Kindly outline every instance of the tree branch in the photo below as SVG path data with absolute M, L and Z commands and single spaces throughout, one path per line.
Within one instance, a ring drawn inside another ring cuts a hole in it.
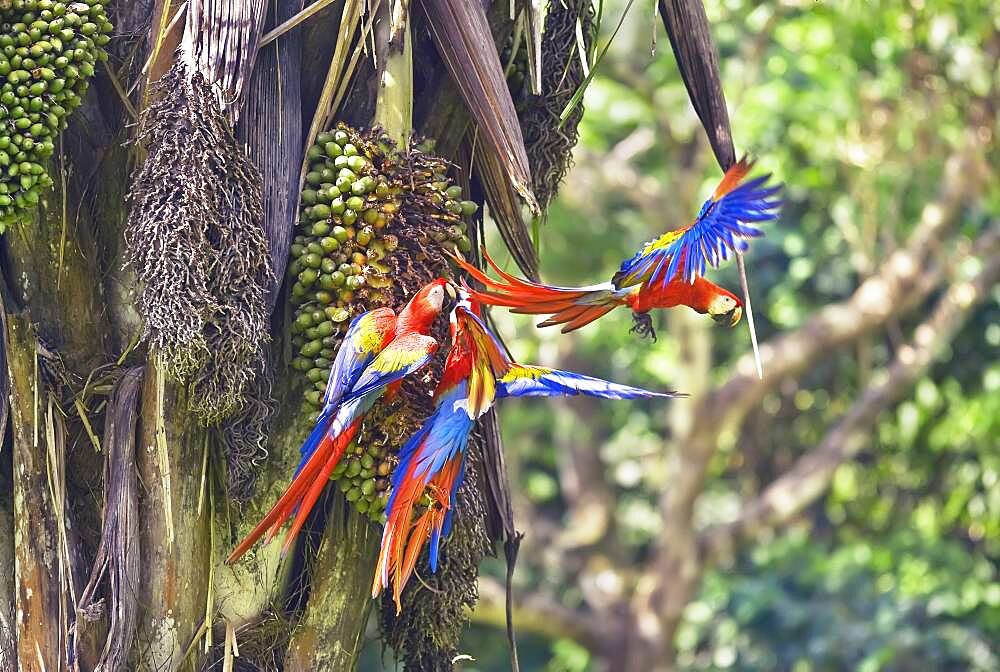
M 731 551 L 736 543 L 754 537 L 792 517 L 818 498 L 826 491 L 837 468 L 853 457 L 866 445 L 879 415 L 897 401 L 929 367 L 938 351 L 952 339 L 977 305 L 987 298 L 991 289 L 1000 277 L 1000 226 L 982 236 L 979 246 L 984 266 L 972 280 L 954 282 L 938 303 L 932 315 L 915 329 L 912 341 L 899 349 L 885 376 L 872 383 L 816 448 L 798 459 L 795 465 L 772 483 L 757 497 L 740 507 L 741 515 L 734 521 L 708 529 L 700 537 L 704 557 L 713 560 Z
M 592 612 L 569 608 L 560 603 L 557 597 L 547 592 L 535 591 L 527 595 L 518 596 L 514 602 L 514 622 L 519 632 L 528 632 L 552 639 L 567 638 L 574 640 L 593 650 L 598 650 L 607 637 L 608 625 Z M 500 629 L 505 628 L 505 588 L 501 583 L 488 576 L 481 576 L 478 583 L 479 602 L 471 617 L 474 622 L 490 625 Z

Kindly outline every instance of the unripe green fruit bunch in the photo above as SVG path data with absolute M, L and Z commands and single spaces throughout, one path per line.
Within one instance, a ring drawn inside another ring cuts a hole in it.
M 16 221 L 27 219 L 40 199 L 40 190 L 52 186 L 52 180 L 46 171 L 46 163 L 54 151 L 56 135 L 66 127 L 68 117 L 81 103 L 89 79 L 95 72 L 96 62 L 106 60 L 107 56 L 102 47 L 108 43 L 112 29 L 106 13 L 104 0 L 82 0 L 75 2 L 56 0 L 12 0 L 9 7 L 0 9 L 0 232 Z
M 331 131 L 320 134 L 308 153 L 309 166 L 300 200 L 300 215 L 288 268 L 293 318 L 289 331 L 295 356 L 291 365 L 307 379 L 306 402 L 318 411 L 338 347 L 352 318 L 375 307 L 389 305 L 399 308 L 398 269 L 407 265 L 400 255 L 412 254 L 400 244 L 400 234 L 405 227 L 409 238 L 414 227 L 406 227 L 408 217 L 428 240 L 414 241 L 418 246 L 435 245 L 469 253 L 471 246 L 464 218 L 475 213 L 476 203 L 462 200 L 462 190 L 448 179 L 446 162 L 422 153 L 419 160 L 399 155 L 390 140 L 374 131 L 360 132 L 341 124 Z M 399 426 L 396 432 L 382 434 L 386 426 L 405 423 L 404 412 L 387 415 L 372 413 L 372 424 L 381 424 L 382 432 L 362 430 L 332 475 L 353 505 L 376 520 L 383 514 L 396 448 L 384 436 L 406 437 L 417 428 Z

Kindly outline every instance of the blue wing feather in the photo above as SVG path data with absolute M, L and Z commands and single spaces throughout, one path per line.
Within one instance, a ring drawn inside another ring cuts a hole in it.
M 381 351 L 381 343 L 387 331 L 394 323 L 395 314 L 392 309 L 386 307 L 368 311 L 356 317 L 351 323 L 337 352 L 330 374 L 326 390 L 322 402 L 324 408 L 328 405 L 336 405 L 348 391 L 352 389 L 363 371 Z
M 611 399 L 658 398 L 687 396 L 674 391 L 655 392 L 635 387 L 615 383 L 598 378 L 566 371 L 521 365 L 514 365 L 509 373 L 498 382 L 497 397 L 550 396 L 568 396 L 583 395 Z
M 766 187 L 770 174 L 752 179 L 733 188 L 718 199 L 710 198 L 703 205 L 695 221 L 684 229 L 669 232 L 646 245 L 630 259 L 623 263 L 613 280 L 616 286 L 628 286 L 644 282 L 663 285 L 680 275 L 687 282 L 693 282 L 695 278 L 704 275 L 709 266 L 716 267 L 734 252 L 747 250 L 747 239 L 763 235 L 763 231 L 753 224 L 776 220 L 782 200 L 774 198 L 781 190 L 781 185 Z

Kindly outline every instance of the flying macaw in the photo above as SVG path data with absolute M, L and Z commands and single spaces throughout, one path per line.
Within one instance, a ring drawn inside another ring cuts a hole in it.
M 544 285 L 517 278 L 505 272 L 483 251 L 487 261 L 502 278 L 496 281 L 461 258 L 454 257 L 462 268 L 484 286 L 484 290 L 469 290 L 473 298 L 485 304 L 508 307 L 517 313 L 552 315 L 538 327 L 562 324 L 562 332 L 567 333 L 592 322 L 619 306 L 632 308 L 635 325 L 632 330 L 655 338 L 648 310 L 686 305 L 720 323 L 735 326 L 742 318 L 743 304 L 737 296 L 703 277 L 707 266 L 717 267 L 732 252 L 745 250 L 748 246 L 746 239 L 763 235 L 752 223 L 776 220 L 781 201 L 774 199 L 782 185 L 766 187 L 770 174 L 744 181 L 754 164 L 745 157 L 730 168 L 691 224 L 667 233 L 649 242 L 633 257 L 623 263 L 610 282 L 577 288 Z
M 334 361 L 318 418 L 312 431 L 301 448 L 301 460 L 291 483 L 271 510 L 229 556 L 226 563 L 234 563 L 266 532 L 268 542 L 295 512 L 295 517 L 284 544 L 282 556 L 288 551 L 348 445 L 356 434 L 367 411 L 383 396 L 390 398 L 397 393 L 404 377 L 420 369 L 430 361 L 438 346 L 437 340 L 427 334 L 442 309 L 446 292 L 454 297 L 454 286 L 439 277 L 414 295 L 398 315 L 389 307 L 373 309 L 356 317 L 350 325 Z
M 455 307 L 450 315 L 451 346 L 435 396 L 435 412 L 401 449 L 399 462 L 391 476 L 391 491 L 386 508 L 387 517 L 372 589 L 373 599 L 392 583 L 398 613 L 402 590 L 412 573 L 423 545 L 430 538 L 429 560 L 431 571 L 436 571 L 441 539 L 449 533 L 453 517 L 455 496 L 464 476 L 466 446 L 475 421 L 492 407 L 495 399 L 506 397 L 584 395 L 614 399 L 687 396 L 673 391 L 656 393 L 570 372 L 514 363 L 477 314 L 478 306 L 466 299 Z M 413 520 L 414 509 L 424 503 L 428 507 Z

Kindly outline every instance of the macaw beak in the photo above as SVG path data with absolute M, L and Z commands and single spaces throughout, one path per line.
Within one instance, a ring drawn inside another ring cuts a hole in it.
M 445 283 L 445 289 L 449 297 L 453 300 L 457 298 L 458 294 L 457 287 L 450 281 Z
M 722 313 L 711 315 L 711 317 L 716 323 L 725 325 L 731 328 L 736 326 L 740 321 L 742 317 L 742 307 L 738 305 L 731 310 L 725 313 Z

